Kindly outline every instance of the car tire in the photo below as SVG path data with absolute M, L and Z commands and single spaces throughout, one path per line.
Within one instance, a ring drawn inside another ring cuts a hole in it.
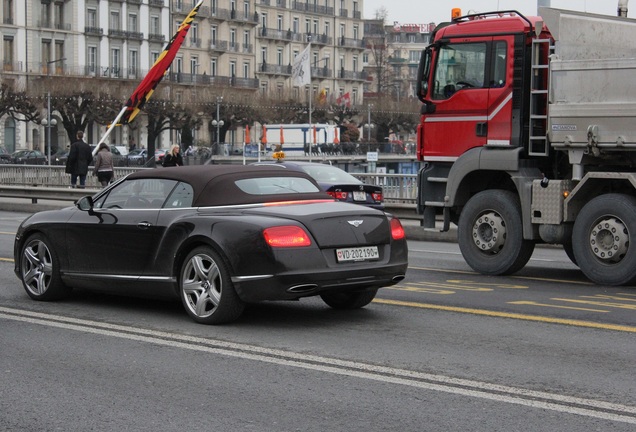
M 512 274 L 523 268 L 530 258 L 534 250 L 535 242 L 523 239 L 523 229 L 521 215 L 521 206 L 518 198 L 512 192 L 503 190 L 488 190 L 479 193 L 474 196 L 466 203 L 460 215 L 458 227 L 458 243 L 462 254 L 468 265 L 477 272 L 488 275 L 505 275 Z
M 230 322 L 239 318 L 245 308 L 245 304 L 238 296 L 231 281 L 230 274 L 225 263 L 219 255 L 210 247 L 203 246 L 196 248 L 189 253 L 184 261 L 180 273 L 179 284 L 180 296 L 185 309 L 191 318 L 198 323 L 207 324 L 220 324 Z
M 27 293 L 32 299 L 42 301 L 58 300 L 67 297 L 71 292 L 71 288 L 67 287 L 62 281 L 59 271 L 59 261 L 57 255 L 50 242 L 43 234 L 34 234 L 26 240 L 21 250 L 19 267 L 20 271 L 20 278 Z
M 636 284 L 636 226 L 636 198 L 625 194 L 612 193 L 599 196 L 589 201 L 581 210 L 575 220 L 572 238 L 573 252 L 581 270 L 588 278 L 597 284 L 616 286 Z
M 363 307 L 372 302 L 376 295 L 378 290 L 376 289 L 368 289 L 370 290 L 351 292 L 329 292 L 320 294 L 321 299 L 329 306 L 335 309 L 345 310 L 358 309 Z

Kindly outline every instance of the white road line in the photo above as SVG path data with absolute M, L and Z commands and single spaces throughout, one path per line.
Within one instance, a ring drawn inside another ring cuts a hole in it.
M 225 341 L 104 323 L 24 310 L 0 307 L 0 318 L 112 337 L 239 358 L 284 366 L 301 368 L 358 378 L 489 400 L 624 423 L 636 424 L 636 406 L 617 404 L 596 400 L 568 396 L 451 377 L 418 372 L 326 357 L 302 354 L 293 352 Z

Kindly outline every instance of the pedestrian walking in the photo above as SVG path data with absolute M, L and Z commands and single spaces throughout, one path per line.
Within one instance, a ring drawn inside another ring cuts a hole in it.
M 93 173 L 98 179 L 102 187 L 106 187 L 112 180 L 114 175 L 113 158 L 109 145 L 104 143 L 100 144 L 96 155 Z
M 165 155 L 162 164 L 163 167 L 183 166 L 183 161 L 182 157 L 180 153 L 180 146 L 176 144 L 171 147 L 171 148 Z
M 88 167 L 92 160 L 92 152 L 90 146 L 83 141 L 83 131 L 78 131 L 76 135 L 77 140 L 71 146 L 68 157 L 65 172 L 71 174 L 71 188 L 85 188 L 86 177 L 88 172 Z M 76 184 L 79 177 L 79 185 Z

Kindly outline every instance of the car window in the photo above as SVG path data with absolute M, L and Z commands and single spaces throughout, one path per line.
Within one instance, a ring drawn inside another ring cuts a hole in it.
M 264 178 L 252 178 L 237 180 L 236 185 L 245 193 L 253 195 L 269 195 L 297 193 L 312 193 L 321 191 L 315 185 L 305 178 L 299 177 L 266 177 Z
M 162 207 L 168 196 L 173 190 L 177 182 L 173 180 L 159 179 L 137 179 L 135 180 L 127 180 L 117 185 L 106 194 L 95 201 L 94 208 L 114 209 L 158 209 Z
M 315 179 L 316 181 L 326 183 L 360 184 L 362 182 L 343 170 L 329 165 L 305 165 L 301 167 L 305 172 Z
M 191 207 L 193 199 L 193 191 L 192 186 L 186 183 L 180 182 L 176 186 L 172 191 L 168 197 L 164 206 L 164 208 L 178 208 Z

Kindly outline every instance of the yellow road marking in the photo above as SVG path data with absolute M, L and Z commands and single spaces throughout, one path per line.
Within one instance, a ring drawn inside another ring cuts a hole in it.
M 554 308 L 574 310 L 606 313 L 610 311 L 597 309 L 581 308 L 568 306 L 564 306 L 549 304 L 540 303 L 532 301 L 515 301 L 513 302 L 508 302 L 508 304 L 521 305 L 528 305 Z
M 537 322 L 557 324 L 606 330 L 636 333 L 636 327 L 632 326 L 599 323 L 577 320 L 556 318 L 515 313 L 510 313 L 468 308 L 448 306 L 383 299 L 376 298 L 373 302 L 375 303 L 399 306 L 413 307 L 418 308 L 478 315 L 500 318 L 507 318 Z
M 4 232 L 0 231 L 0 234 L 5 235 L 9 235 L 13 236 L 17 233 L 13 232 Z
M 557 298 L 553 298 L 550 300 L 562 301 L 567 302 L 584 304 L 616 308 L 623 309 L 636 310 L 636 305 L 630 305 L 617 303 L 597 301 L 581 300 L 573 299 Z
M 587 285 L 595 285 L 591 282 L 587 281 L 581 281 L 567 280 L 547 278 L 524 276 L 517 276 L 511 275 L 510 278 L 525 280 L 541 281 L 546 282 L 565 283 Z M 442 269 L 427 268 L 419 267 L 408 267 L 408 269 L 435 272 L 451 273 L 473 275 L 481 275 L 476 272 L 456 270 Z
M 0 261 L 13 262 L 14 262 L 14 259 L 8 258 L 1 258 L 0 256 Z

